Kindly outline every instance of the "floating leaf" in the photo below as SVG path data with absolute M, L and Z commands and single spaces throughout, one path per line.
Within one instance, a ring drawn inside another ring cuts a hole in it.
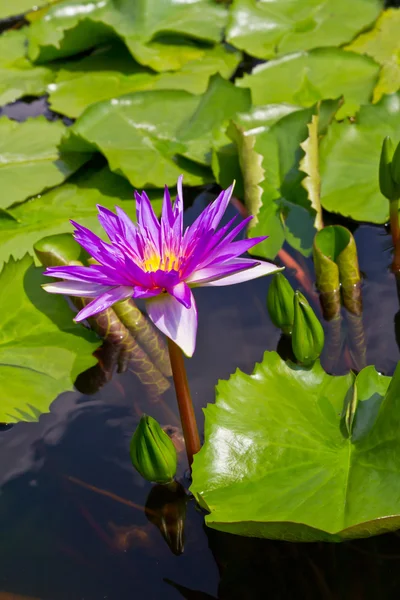
M 174 185 L 179 175 L 184 173 L 184 182 L 188 185 L 197 185 L 212 180 L 212 175 L 206 165 L 210 164 L 213 132 L 223 127 L 224 123 L 238 110 L 246 110 L 250 104 L 248 90 L 239 90 L 216 74 L 211 80 L 207 92 L 201 97 L 182 91 L 171 90 L 140 92 L 90 106 L 68 131 L 69 137 L 61 147 L 65 150 L 90 150 L 99 149 L 107 159 L 112 170 L 125 175 L 133 185 L 138 187 Z
M 5 208 L 41 192 L 46 189 L 60 184 L 89 159 L 89 154 L 71 152 L 61 153 L 56 149 L 67 128 L 60 121 L 50 122 L 43 117 L 29 119 L 21 123 L 11 120 L 4 116 L 0 118 L 0 185 L 2 192 L 0 200 L 0 207 Z
M 46 293 L 41 287 L 45 279 L 42 275 L 42 270 L 34 267 L 32 258 L 27 255 L 20 261 L 10 260 L 4 267 L 0 275 L 0 303 L 2 307 L 0 333 L 0 387 L 1 391 L 0 422 L 7 423 L 22 421 L 37 421 L 41 414 L 49 411 L 50 404 L 61 392 L 72 390 L 74 381 L 80 372 L 92 366 L 96 361 L 91 355 L 100 343 L 95 335 L 73 322 L 70 310 L 62 297 L 56 297 Z
M 59 2 L 46 11 L 45 15 L 31 25 L 29 55 L 32 60 L 44 62 L 58 58 L 72 55 L 96 46 L 117 35 L 122 39 L 135 59 L 139 62 L 160 71 L 178 69 L 189 61 L 201 58 L 202 52 L 191 40 L 202 40 L 212 42 L 220 41 L 227 16 L 226 8 L 210 0 L 192 0 L 189 4 L 167 0 L 161 4 L 156 0 L 138 0 L 133 3 L 129 0 L 84 0 Z
M 73 118 L 77 117 L 90 105 L 96 102 L 113 98 L 135 91 L 165 89 L 185 90 L 194 94 L 201 94 L 206 91 L 210 76 L 218 72 L 225 78 L 229 78 L 235 70 L 241 57 L 239 52 L 221 45 L 214 47 L 201 49 L 201 56 L 186 63 L 181 70 L 174 72 L 156 73 L 139 65 L 133 59 L 123 44 L 113 44 L 99 50 L 79 61 L 72 62 L 60 70 L 55 82 L 48 86 L 50 107 L 55 111 Z
M 339 110 L 337 116 L 338 120 L 354 114 L 361 104 L 369 102 L 378 76 L 379 66 L 370 58 L 336 48 L 327 48 L 293 54 L 256 66 L 251 75 L 247 75 L 235 82 L 237 86 L 251 88 L 253 103 L 257 105 L 285 102 L 306 107 L 310 106 L 323 99 L 334 99 L 344 95 L 345 102 Z
M 24 14 L 29 11 L 36 9 L 39 7 L 44 6 L 56 0 L 13 0 L 11 3 L 10 0 L 0 0 L 0 19 L 4 19 Z
M 316 213 L 314 225 L 317 230 L 323 228 L 322 209 L 320 199 L 320 188 L 321 186 L 319 170 L 319 158 L 318 115 L 313 115 L 311 121 L 308 125 L 309 136 L 300 146 L 305 153 L 299 164 L 299 169 L 307 174 L 302 183 L 303 187 L 307 190 L 309 199 L 312 207 Z
M 400 22 L 400 9 L 390 8 L 383 12 L 376 22 L 374 28 L 367 33 L 363 33 L 346 48 L 347 50 L 370 56 L 378 63 L 383 66 L 380 71 L 379 78 L 373 93 L 373 101 L 376 102 L 380 100 L 384 94 L 390 94 L 399 90 L 400 86 L 400 66 L 399 62 L 400 44 L 399 34 Z
M 342 226 L 336 225 L 324 228 L 315 235 L 313 251 L 317 287 L 321 293 L 321 302 L 325 317 L 330 320 L 338 316 L 340 312 L 340 296 L 342 295 L 344 305 L 350 313 L 360 316 L 362 312 L 361 290 L 360 286 L 361 280 L 358 262 L 357 249 L 354 237 L 348 229 Z
M 369 221 L 375 223 L 383 223 L 389 219 L 389 202 L 379 191 L 379 166 L 382 141 L 385 136 L 390 136 L 396 145 L 400 137 L 400 93 L 386 96 L 376 105 L 362 106 L 354 123 L 348 121 L 341 123 L 333 123 L 320 145 L 321 202 L 324 209 L 360 221 Z
M 19 30 L 10 30 L 5 32 L 0 35 L 0 106 L 14 101 L 24 96 L 37 96 L 46 92 L 46 87 L 52 80 L 54 76 L 51 70 L 47 68 L 33 66 L 26 57 L 26 29 Z
M 9 210 L 6 215 L 0 214 L 0 260 L 7 260 L 11 253 L 16 258 L 20 258 L 27 252 L 31 250 L 34 243 L 45 236 L 66 232 L 72 232 L 73 228 L 68 219 L 72 218 L 99 234 L 103 231 L 98 221 L 96 204 L 100 204 L 114 211 L 115 204 L 122 206 L 127 213 L 134 217 L 133 188 L 125 179 L 110 172 L 107 167 L 99 171 L 90 168 L 76 175 L 68 182 L 61 186 L 25 203 Z M 149 192 L 156 212 L 160 213 L 163 194 L 162 189 Z
M 382 6 L 380 0 L 354 0 L 351 4 L 346 0 L 303 0 L 297 3 L 290 0 L 235 0 L 232 6 L 227 32 L 227 38 L 232 44 L 253 56 L 266 59 L 293 52 L 327 46 L 338 46 L 353 39 L 356 34 L 370 25 L 378 16 Z
M 207 525 L 216 529 L 242 535 L 297 541 L 334 541 L 369 536 L 397 529 L 400 523 L 399 505 L 400 483 L 396 466 L 400 458 L 400 441 L 398 435 L 400 424 L 400 366 L 396 371 L 389 388 L 390 378 L 379 375 L 373 367 L 367 367 L 355 378 L 352 373 L 335 377 L 326 374 L 317 361 L 311 369 L 304 369 L 281 360 L 275 352 L 267 352 L 251 376 L 238 371 L 228 380 L 218 383 L 216 404 L 205 408 L 205 444 L 194 460 L 192 492 L 198 500 L 210 513 L 206 518 Z

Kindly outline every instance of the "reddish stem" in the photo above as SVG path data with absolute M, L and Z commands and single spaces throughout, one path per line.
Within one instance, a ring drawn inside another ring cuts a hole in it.
M 168 346 L 174 382 L 184 438 L 185 442 L 189 465 L 191 466 L 193 461 L 193 457 L 200 449 L 200 440 L 192 401 L 188 383 L 182 350 L 168 337 Z

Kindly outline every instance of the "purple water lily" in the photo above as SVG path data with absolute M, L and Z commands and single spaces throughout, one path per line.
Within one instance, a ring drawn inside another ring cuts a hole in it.
M 178 194 L 173 206 L 167 187 L 165 191 L 161 219 L 158 221 L 147 194 L 135 192 L 137 223 L 133 223 L 123 210 L 116 206 L 116 214 L 104 207 L 98 206 L 100 223 L 109 237 L 110 243 L 106 243 L 88 229 L 72 221 L 76 229 L 74 233 L 75 240 L 100 264 L 85 266 L 49 267 L 44 274 L 65 280 L 43 285 L 45 291 L 94 299 L 76 315 L 75 321 L 81 321 L 106 309 L 117 302 L 129 298 L 145 298 L 148 316 L 158 328 L 181 348 L 187 356 L 192 356 L 195 346 L 197 327 L 197 310 L 191 288 L 201 286 L 224 286 L 243 282 L 280 270 L 272 263 L 237 257 L 267 237 L 233 241 L 253 217 L 248 217 L 232 228 L 236 217 L 217 230 L 231 197 L 233 186 L 222 192 L 214 202 L 208 206 L 192 224 L 183 231 L 183 211 L 182 176 L 177 185 Z

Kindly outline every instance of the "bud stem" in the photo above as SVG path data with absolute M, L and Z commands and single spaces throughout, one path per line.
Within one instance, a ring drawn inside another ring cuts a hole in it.
M 200 441 L 193 404 L 188 383 L 182 350 L 168 337 L 168 346 L 178 405 L 189 464 L 190 467 L 193 461 L 193 457 L 200 449 Z
M 400 236 L 399 222 L 398 213 L 398 200 L 390 201 L 390 227 L 393 243 L 395 248 Z

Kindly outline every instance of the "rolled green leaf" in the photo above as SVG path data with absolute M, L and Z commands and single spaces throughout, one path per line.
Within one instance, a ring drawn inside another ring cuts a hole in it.
M 133 300 L 129 299 L 115 304 L 113 308 L 119 318 L 132 335 L 143 348 L 149 356 L 154 364 L 162 374 L 168 377 L 172 375 L 171 367 L 167 345 L 164 339 L 152 325 L 139 309 Z
M 44 237 L 34 244 L 34 250 L 36 255 L 42 264 L 47 267 L 68 265 L 72 262 L 84 262 L 88 255 L 84 250 L 74 239 L 71 233 L 63 233 Z
M 281 329 L 283 333 L 288 334 L 292 332 L 294 317 L 294 290 L 284 275 L 280 273 L 276 273 L 273 277 L 268 291 L 267 300 L 267 308 L 271 319 L 275 326 Z
M 133 465 L 140 474 L 148 481 L 163 484 L 171 482 L 176 474 L 177 464 L 177 455 L 176 450 L 170 438 L 161 428 L 158 422 L 153 418 L 143 414 L 131 440 L 130 449 L 130 454 Z
M 324 346 L 324 332 L 321 324 L 305 297 L 297 290 L 294 296 L 294 321 L 292 335 L 292 346 L 294 354 L 299 363 L 305 366 L 311 366 L 320 355 Z
M 128 369 L 135 373 L 152 398 L 158 397 L 170 387 L 170 383 L 153 362 L 124 325 L 118 318 L 112 307 L 88 319 L 93 330 L 102 338 L 108 342 L 117 346 L 119 350 L 118 360 L 119 372 Z M 79 246 L 73 238 L 72 234 L 60 234 L 46 237 L 38 241 L 34 246 L 35 253 L 44 266 L 55 266 L 71 264 L 82 264 L 77 258 L 82 257 Z M 72 302 L 79 310 L 91 300 L 77 297 L 72 297 Z M 142 314 L 142 319 L 146 318 Z
M 398 178 L 400 184 L 400 172 L 396 173 L 400 170 L 400 153 L 397 151 L 396 164 L 394 161 L 394 155 L 395 153 L 393 144 L 390 137 L 386 136 L 383 141 L 380 159 L 379 172 L 379 184 L 381 193 L 390 201 L 398 200 L 400 193 L 400 188 L 396 183 L 395 177 L 399 176 Z
M 353 314 L 360 315 L 362 311 L 361 286 L 361 278 L 358 263 L 357 249 L 354 238 L 349 230 L 342 226 L 336 225 L 327 227 L 316 233 L 313 246 L 313 253 L 317 287 L 320 292 L 320 297 L 324 316 L 328 321 L 340 315 L 340 296 L 342 295 L 343 303 L 347 310 Z

